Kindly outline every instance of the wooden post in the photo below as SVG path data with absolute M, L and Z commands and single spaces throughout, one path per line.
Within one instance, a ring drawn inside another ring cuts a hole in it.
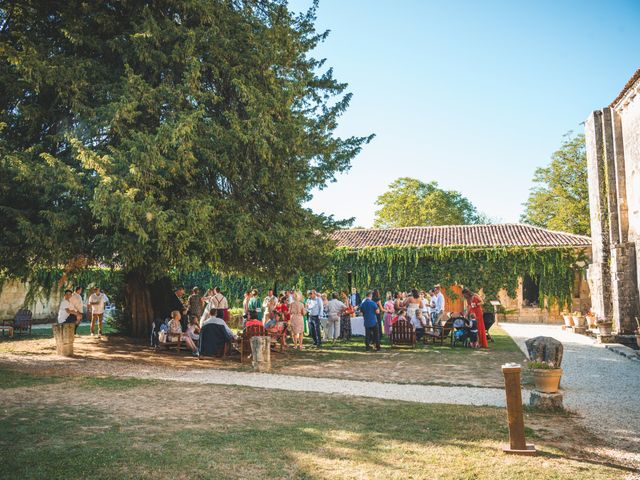
M 270 371 L 271 365 L 270 358 L 271 336 L 253 336 L 250 340 L 252 355 L 252 364 L 255 371 L 262 372 L 266 372 Z
M 56 351 L 58 355 L 73 357 L 73 346 L 75 331 L 75 324 L 71 323 L 60 324 L 56 323 L 52 325 L 53 334 L 56 344 Z
M 502 366 L 502 370 L 505 380 L 505 387 L 510 445 L 502 447 L 505 453 L 524 455 L 535 455 L 536 451 L 534 445 L 526 443 L 525 437 L 523 413 L 520 379 L 521 367 L 519 364 L 510 363 Z

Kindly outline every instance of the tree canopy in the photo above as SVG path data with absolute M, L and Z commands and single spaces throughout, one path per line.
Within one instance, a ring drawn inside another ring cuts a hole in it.
M 333 131 L 352 97 L 322 61 L 309 54 L 328 35 L 314 30 L 315 4 L 306 14 L 294 15 L 283 0 L 196 0 L 144 2 L 81 2 L 26 0 L 0 3 L 0 84 L 0 208 L 3 234 L 0 238 L 0 272 L 26 278 L 37 268 L 90 263 L 115 266 L 137 279 L 137 291 L 172 268 L 187 269 L 206 264 L 213 268 L 281 279 L 304 268 L 312 271 L 322 267 L 329 245 L 325 234 L 343 224 L 302 207 L 313 188 L 321 188 L 350 166 L 350 161 L 371 137 L 337 138 Z M 140 335 L 151 314 L 147 293 L 137 321 Z
M 428 183 L 408 177 L 403 177 L 397 179 L 389 185 L 388 191 L 378 197 L 376 204 L 381 207 L 376 213 L 373 226 L 382 228 L 419 226 L 471 224 L 490 223 L 486 215 L 479 213 L 474 205 L 458 191 L 442 190 L 434 180 Z
M 552 155 L 550 165 L 536 169 L 533 180 L 534 185 L 531 189 L 529 197 L 525 205 L 525 210 L 521 217 L 523 222 L 542 227 L 577 234 L 590 235 L 589 195 L 588 190 L 586 148 L 583 134 L 574 135 L 568 134 L 559 149 Z

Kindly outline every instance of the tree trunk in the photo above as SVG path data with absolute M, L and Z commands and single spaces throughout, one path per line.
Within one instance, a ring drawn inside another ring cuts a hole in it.
M 149 335 L 154 316 L 153 305 L 151 301 L 151 294 L 150 289 L 143 274 L 139 272 L 130 272 L 126 275 L 125 298 L 125 312 L 130 318 L 130 332 L 133 337 L 138 338 L 143 338 Z

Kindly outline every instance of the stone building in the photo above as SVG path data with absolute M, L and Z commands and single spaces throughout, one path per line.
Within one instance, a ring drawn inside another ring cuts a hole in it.
M 430 246 L 447 248 L 460 246 L 487 250 L 509 247 L 522 247 L 540 249 L 553 248 L 577 250 L 589 257 L 591 253 L 591 241 L 589 237 L 553 231 L 529 225 L 519 224 L 497 224 L 495 225 L 461 225 L 414 227 L 379 229 L 349 229 L 337 231 L 332 235 L 338 247 L 353 249 L 384 247 L 417 247 Z M 556 304 L 551 308 L 538 304 L 539 287 L 535 278 L 526 275 L 518 278 L 518 286 L 514 297 L 510 297 L 504 289 L 500 291 L 497 298 L 507 313 L 500 316 L 500 320 L 524 323 L 563 323 L 559 308 Z M 587 312 L 591 305 L 589 288 L 583 271 L 576 275 L 572 295 L 572 305 L 568 307 L 575 311 Z M 460 311 L 464 308 L 460 296 L 458 300 L 445 298 L 445 311 Z M 461 295 L 460 287 L 447 285 L 448 290 Z
M 607 107 L 594 111 L 588 118 L 585 124 L 591 221 L 593 262 L 588 271 L 593 310 L 599 318 L 613 321 L 614 331 L 619 334 L 631 334 L 636 328 L 635 317 L 640 317 L 640 209 L 640 68 L 612 103 Z

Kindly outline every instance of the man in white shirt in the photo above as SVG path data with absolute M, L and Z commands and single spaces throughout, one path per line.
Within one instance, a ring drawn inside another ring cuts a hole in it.
M 105 306 L 109 301 L 108 297 L 101 291 L 100 287 L 95 287 L 94 293 L 89 297 L 88 302 L 92 307 L 91 321 L 90 332 L 93 337 L 94 333 L 94 325 L 97 320 L 98 326 L 98 338 L 100 338 L 102 333 L 102 325 Z
M 432 298 L 432 322 L 434 325 L 439 323 L 442 318 L 444 313 L 445 301 L 444 296 L 441 291 L 441 286 L 438 284 L 434 286 L 434 291 L 435 295 Z
M 75 331 L 77 331 L 77 327 L 80 322 L 82 317 L 82 313 L 76 310 L 71 302 L 72 292 L 71 290 L 65 290 L 63 299 L 60 304 L 59 309 L 57 320 L 59 324 L 70 323 L 75 324 Z
M 80 319 L 81 321 L 83 316 L 82 314 L 84 310 L 84 302 L 82 296 L 82 287 L 77 286 L 75 289 L 70 299 L 71 304 L 76 311 L 81 313 Z
M 231 330 L 223 319 L 215 316 L 215 309 L 211 309 L 209 313 L 210 315 L 208 319 L 203 322 L 201 328 L 208 324 L 216 324 L 224 326 L 226 332 L 229 337 L 235 340 L 237 339 L 237 335 L 234 334 L 232 330 Z
M 215 316 L 219 318 L 224 319 L 224 313 L 228 308 L 228 302 L 226 298 L 222 293 L 219 287 L 214 287 L 214 294 L 211 298 L 210 303 L 210 308 L 217 310 Z
M 346 307 L 344 303 L 338 299 L 338 294 L 334 292 L 332 295 L 332 299 L 328 302 L 326 307 L 327 319 L 327 338 L 331 340 L 335 343 L 335 340 L 340 336 L 340 316 Z

